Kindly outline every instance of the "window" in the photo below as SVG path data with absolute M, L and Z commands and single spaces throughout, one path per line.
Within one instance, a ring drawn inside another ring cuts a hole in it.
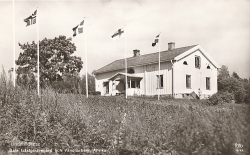
M 206 77 L 206 89 L 209 90 L 210 90 L 210 77 Z
M 136 85 L 137 88 L 140 88 L 140 81 L 135 81 L 137 82 Z
M 195 68 L 200 68 L 201 66 L 201 60 L 200 56 L 195 56 Z
M 186 88 L 191 88 L 191 75 L 186 75 Z
M 135 81 L 131 81 L 131 88 L 136 88 Z
M 140 81 L 130 80 L 132 81 L 128 80 L 128 88 L 140 88 Z M 131 82 L 131 83 L 130 84 L 130 82 Z
M 131 74 L 135 73 L 134 70 L 135 69 L 130 69 L 129 68 L 128 73 Z
M 210 69 L 210 66 L 208 64 L 207 69 Z
M 158 89 L 163 88 L 163 75 L 157 75 L 157 87 Z
M 184 65 L 188 65 L 186 61 L 183 62 Z

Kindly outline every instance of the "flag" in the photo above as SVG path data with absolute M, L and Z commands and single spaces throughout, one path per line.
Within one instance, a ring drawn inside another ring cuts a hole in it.
M 124 34 L 124 30 L 120 29 L 117 31 L 111 36 L 113 39 L 114 40 L 119 36 L 120 37 L 123 32 Z
M 154 42 L 152 44 L 153 47 L 158 43 L 160 34 L 156 36 Z
M 27 24 L 26 27 L 33 24 L 36 24 L 36 21 L 37 9 L 32 15 L 25 19 L 24 18 L 24 22 L 28 23 Z
M 74 33 L 73 32 L 73 37 L 74 37 L 78 34 L 83 33 L 83 29 L 84 19 L 82 22 L 72 29 Z

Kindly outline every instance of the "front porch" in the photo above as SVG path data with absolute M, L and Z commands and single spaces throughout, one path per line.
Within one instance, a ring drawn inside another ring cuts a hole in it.
M 105 87 L 105 91 L 104 95 L 107 96 L 112 96 L 116 95 L 125 94 L 127 93 L 128 96 L 141 95 L 140 82 L 141 81 L 143 77 L 137 75 L 131 74 L 127 74 L 127 90 L 126 87 L 125 83 L 126 79 L 126 74 L 124 73 L 118 73 L 111 77 L 107 80 L 103 82 L 103 86 Z

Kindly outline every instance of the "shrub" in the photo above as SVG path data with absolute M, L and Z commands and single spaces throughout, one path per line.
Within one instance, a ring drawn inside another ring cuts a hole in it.
M 208 101 L 210 105 L 216 105 L 224 103 L 228 103 L 232 101 L 233 99 L 234 101 L 234 95 L 233 93 L 225 92 L 219 92 L 215 94 L 210 97 Z
M 239 90 L 236 92 L 234 94 L 236 102 L 239 102 L 237 103 L 242 102 L 245 100 L 245 99 L 247 95 L 244 89 L 243 90 Z
M 92 95 L 101 95 L 101 92 L 99 91 L 90 91 L 89 94 Z

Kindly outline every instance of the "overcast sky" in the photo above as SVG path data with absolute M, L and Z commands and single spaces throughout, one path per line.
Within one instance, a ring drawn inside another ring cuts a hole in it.
M 15 1 L 14 22 L 13 21 L 13 5 L 12 1 L 0 1 L 0 64 L 7 70 L 13 67 L 13 49 L 15 44 L 15 48 L 16 60 L 21 50 L 18 45 L 18 42 L 23 43 L 30 42 L 37 39 L 36 25 L 27 26 L 23 20 L 32 14 L 38 7 L 39 33 L 39 39 L 41 40 L 46 37 L 52 39 L 61 35 L 68 37 L 72 37 L 73 33 L 72 28 L 81 22 L 86 17 L 85 23 L 84 27 L 86 31 L 86 46 L 88 57 L 88 72 L 98 69 L 118 59 L 124 58 L 125 44 L 125 37 L 119 39 L 114 42 L 110 37 L 120 28 L 125 28 L 126 38 L 126 48 L 127 56 L 131 58 L 134 49 L 139 49 L 142 55 L 159 51 L 157 47 L 151 46 L 155 36 L 161 32 L 161 50 L 167 50 L 167 42 L 175 42 L 175 48 L 193 45 L 200 44 L 219 65 L 225 65 L 229 68 L 230 74 L 234 71 L 238 73 L 241 78 L 250 78 L 250 0 L 143 0 L 93 0 L 63 1 L 58 1 Z M 74 37 L 72 41 L 74 42 L 77 48 L 75 55 L 81 56 L 85 64 L 85 43 L 84 33 Z M 15 40 L 13 28 L 15 22 Z

